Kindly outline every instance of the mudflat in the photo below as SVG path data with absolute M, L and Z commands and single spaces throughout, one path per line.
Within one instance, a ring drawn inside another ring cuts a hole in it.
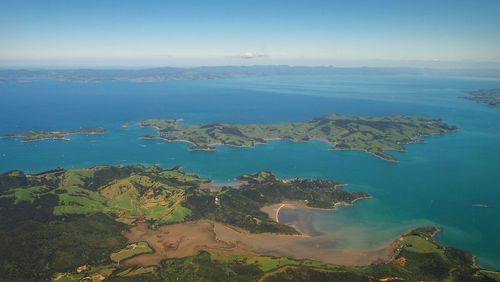
M 220 255 L 249 254 L 255 254 L 234 243 L 217 240 L 214 230 L 214 222 L 206 220 L 201 220 L 184 223 L 165 226 L 153 230 L 148 227 L 147 223 L 140 223 L 130 229 L 122 234 L 131 242 L 145 241 L 154 249 L 154 253 L 137 256 L 130 259 L 124 262 L 125 265 L 140 265 L 142 266 L 158 264 L 161 260 L 169 258 L 179 258 L 197 255 L 202 249 Z
M 372 250 L 345 250 L 334 241 L 326 236 L 307 236 L 283 235 L 268 233 L 250 233 L 242 229 L 207 220 L 196 221 L 163 226 L 154 230 L 148 228 L 147 223 L 140 223 L 124 233 L 125 237 L 131 242 L 146 241 L 155 251 L 154 253 L 139 255 L 123 262 L 123 264 L 131 266 L 135 265 L 144 266 L 158 264 L 161 260 L 169 258 L 179 258 L 196 255 L 203 250 L 222 256 L 235 255 L 260 255 L 286 257 L 301 259 L 309 258 L 318 260 L 328 263 L 348 265 L 366 265 L 378 259 L 385 258 L 387 254 L 387 248 Z

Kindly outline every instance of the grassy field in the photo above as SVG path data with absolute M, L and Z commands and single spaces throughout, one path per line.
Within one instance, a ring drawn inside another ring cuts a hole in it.
M 132 257 L 138 255 L 146 253 L 152 253 L 153 251 L 149 245 L 145 242 L 139 242 L 137 243 L 133 243 L 128 245 L 125 248 L 111 254 L 110 257 L 113 262 L 115 262 L 119 263 L 124 260 Z
M 112 264 L 107 264 L 105 265 L 101 265 L 95 266 L 85 265 L 83 270 L 80 272 L 71 272 L 73 273 L 65 272 L 57 273 L 52 277 L 52 281 L 63 282 L 76 282 L 87 281 L 91 282 L 98 281 L 102 281 L 106 278 L 111 276 L 116 269 Z
M 101 213 L 110 214 L 116 217 L 117 221 L 132 224 L 135 219 L 141 217 L 156 223 L 161 224 L 184 221 L 192 212 L 188 209 L 182 206 L 186 196 L 185 190 L 199 186 L 207 181 L 192 175 L 184 173 L 176 169 L 172 170 L 150 171 L 150 168 L 136 167 L 135 171 L 122 175 L 116 179 L 112 178 L 93 188 L 89 189 L 106 167 L 95 167 L 97 168 L 63 171 L 56 174 L 52 173 L 28 177 L 30 182 L 29 187 L 17 187 L 10 190 L 2 196 L 10 196 L 15 198 L 16 203 L 25 202 L 31 202 L 42 195 L 51 194 L 58 196 L 59 202 L 54 208 L 54 215 L 60 216 L 67 215 L 85 215 Z
M 121 272 L 118 272 L 116 275 L 118 281 L 121 278 L 125 278 L 130 277 L 133 279 L 137 278 L 137 276 L 142 276 L 146 274 L 154 273 L 156 271 L 156 267 L 152 266 L 148 266 L 150 267 L 143 267 L 133 268 L 129 268 Z
M 408 251 L 420 253 L 438 253 L 444 255 L 444 250 L 445 249 L 441 248 L 430 240 L 426 238 L 423 238 L 417 235 L 411 235 L 404 237 L 400 244 L 404 244 L 405 247 Z
M 285 266 L 303 266 L 320 268 L 327 269 L 338 269 L 339 267 L 334 265 L 326 264 L 322 262 L 315 260 L 311 260 L 307 259 L 301 260 L 292 259 L 284 257 L 257 256 L 221 256 L 211 255 L 212 259 L 225 263 L 229 263 L 236 262 L 251 265 L 255 265 L 264 272 L 269 272 Z

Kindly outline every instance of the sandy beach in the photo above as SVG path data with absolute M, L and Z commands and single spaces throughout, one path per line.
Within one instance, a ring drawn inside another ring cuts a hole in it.
M 351 202 L 343 202 L 345 201 L 335 203 L 333 208 L 320 208 L 308 207 L 304 201 L 298 201 L 286 200 L 280 203 L 275 204 L 267 205 L 261 208 L 261 212 L 262 211 L 268 214 L 270 218 L 274 219 L 276 222 L 280 222 L 279 217 L 280 212 L 283 208 L 294 209 L 300 209 L 314 211 L 314 210 L 319 211 L 334 211 L 337 207 L 344 206 L 350 206 L 354 205 L 358 201 L 371 198 L 371 196 L 367 197 L 361 197 L 356 199 Z M 341 186 L 345 186 L 345 184 L 340 184 L 335 187 Z

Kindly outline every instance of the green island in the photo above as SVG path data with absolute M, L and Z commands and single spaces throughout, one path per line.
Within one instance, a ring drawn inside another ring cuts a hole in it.
M 71 140 L 70 137 L 72 135 L 100 135 L 108 133 L 105 129 L 101 128 L 92 128 L 90 129 L 82 129 L 75 131 L 28 131 L 20 133 L 14 134 L 8 134 L 0 135 L 0 138 L 16 138 L 21 139 L 22 142 L 29 142 L 49 140 L 62 140 L 66 141 Z
M 459 97 L 461 98 L 470 100 L 474 101 L 494 107 L 500 107 L 500 89 L 482 89 L 484 90 L 480 90 L 468 92 L 466 96 Z
M 213 186 L 209 180 L 184 172 L 178 167 L 167 169 L 156 166 L 104 166 L 71 170 L 58 169 L 29 175 L 17 170 L 0 175 L 0 277 L 6 281 L 270 281 L 500 281 L 500 273 L 480 268 L 470 253 L 439 245 L 434 239 L 440 230 L 434 227 L 417 228 L 395 240 L 388 250 L 389 254 L 387 259 L 362 266 L 346 266 L 305 258 L 301 259 L 266 255 L 247 247 L 232 243 L 226 238 L 235 235 L 236 240 L 247 237 L 252 239 L 262 235 L 267 241 L 308 240 L 294 228 L 277 222 L 260 210 L 263 206 L 288 200 L 303 201 L 308 207 L 333 209 L 339 204 L 351 204 L 370 195 L 363 192 L 347 192 L 341 183 L 329 180 L 312 180 L 300 179 L 282 180 L 265 171 L 238 177 L 241 183 L 236 186 Z
M 248 124 L 244 125 L 212 124 L 193 126 L 180 124 L 179 119 L 167 120 L 149 119 L 141 122 L 141 126 L 155 128 L 158 132 L 157 136 L 147 135 L 143 138 L 150 139 L 159 139 L 167 141 L 181 141 L 188 142 L 192 145 L 190 150 L 201 150 L 214 151 L 216 145 L 223 145 L 241 147 L 253 147 L 257 144 L 265 143 L 269 140 L 280 140 L 307 141 L 312 139 L 323 140 L 333 145 L 332 150 L 361 150 L 387 161 L 395 161 L 397 160 L 386 151 L 405 151 L 404 144 L 424 142 L 421 137 L 444 133 L 457 130 L 457 128 L 437 119 L 399 116 L 381 117 L 344 116 L 335 114 L 330 114 L 304 122 L 280 124 Z

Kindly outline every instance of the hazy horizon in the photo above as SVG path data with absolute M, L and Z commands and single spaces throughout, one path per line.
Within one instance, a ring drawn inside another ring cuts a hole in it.
M 369 1 L 310 1 L 306 2 L 268 1 L 233 1 L 229 3 L 222 1 L 190 1 L 183 3 L 153 1 L 146 3 L 125 3 L 117 1 L 88 1 L 82 2 L 25 0 L 0 3 L 0 68 L 36 67 L 65 68 L 89 67 L 96 68 L 144 68 L 164 66 L 181 67 L 233 65 L 283 65 L 357 67 L 444 67 L 451 68 L 500 66 L 500 17 L 496 14 L 500 9 L 500 2 L 489 0 L 473 1 Z
M 301 68 L 308 68 L 312 69 L 319 68 L 346 69 L 366 69 L 409 70 L 424 70 L 447 71 L 472 71 L 476 70 L 485 71 L 493 71 L 500 70 L 500 64 L 495 64 L 491 63 L 485 64 L 478 63 L 472 64 L 460 64 L 456 62 L 452 63 L 428 64 L 421 63 L 417 65 L 403 64 L 396 64 L 392 65 L 388 64 L 372 65 L 357 65 L 353 64 L 347 65 L 323 65 L 319 64 L 315 65 L 297 64 L 233 64 L 227 64 L 171 65 L 157 64 L 159 65 L 121 65 L 105 64 L 101 65 L 97 64 L 64 64 L 60 65 L 56 64 L 28 64 L 0 65 L 0 70 L 7 71 L 25 70 L 30 71 L 58 70 L 62 71 L 67 70 L 138 70 L 165 69 L 171 68 L 180 70 L 185 69 L 213 68 L 236 67 L 278 67 Z

